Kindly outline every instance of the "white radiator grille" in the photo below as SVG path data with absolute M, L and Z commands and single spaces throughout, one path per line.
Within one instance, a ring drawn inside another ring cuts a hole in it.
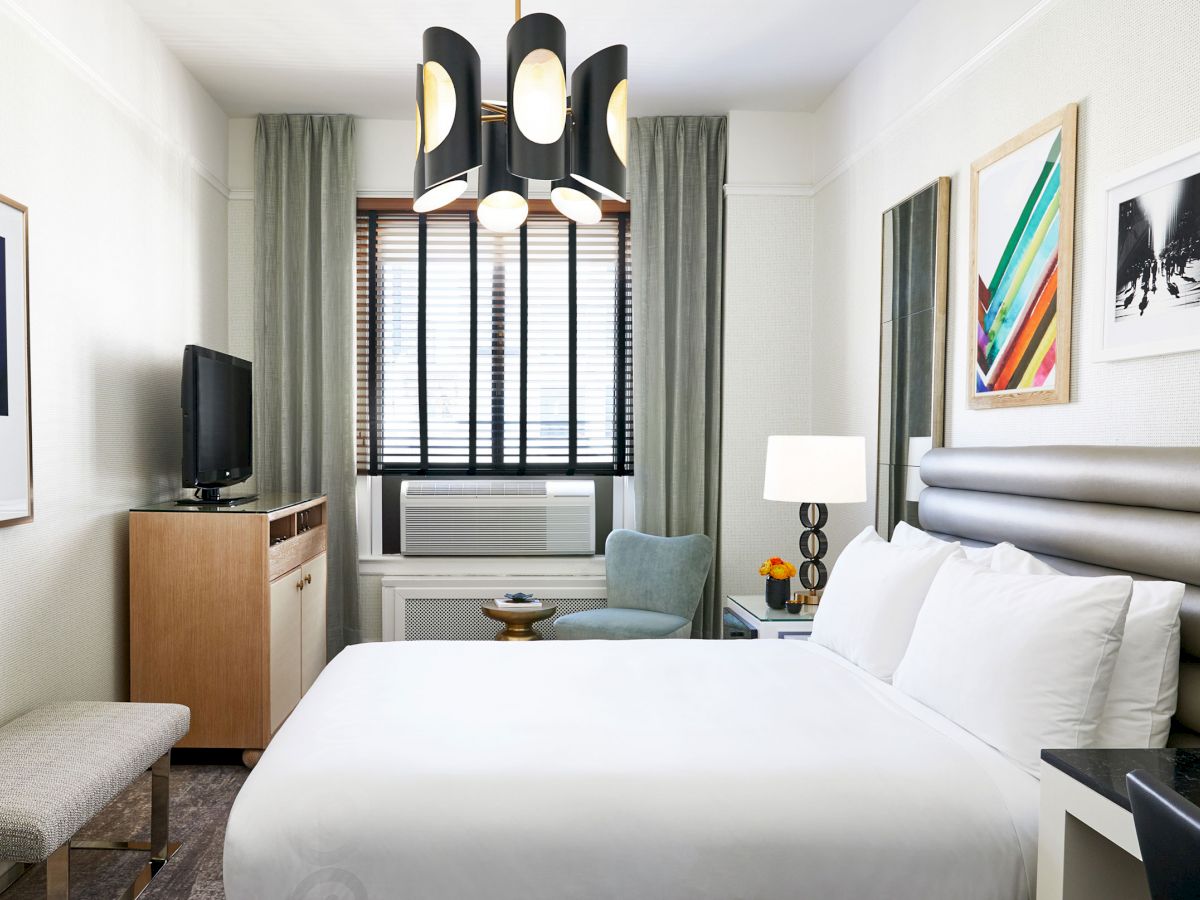
M 556 606 L 556 615 L 535 625 L 536 630 L 546 639 L 555 639 L 554 622 L 562 615 L 606 606 L 605 582 L 602 576 L 551 577 L 547 576 L 518 576 L 502 580 L 481 577 L 447 578 L 421 576 L 385 577 L 383 588 L 383 640 L 493 640 L 502 628 L 500 623 L 485 616 L 480 608 L 483 601 L 522 589 Z
M 474 598 L 460 598 L 409 597 L 406 602 L 405 619 L 405 640 L 493 640 L 502 628 L 500 623 L 484 616 L 480 609 L 481 600 Z M 555 639 L 554 621 L 560 616 L 579 611 L 602 608 L 605 604 L 604 598 L 573 599 L 545 597 L 556 605 L 556 614 L 549 619 L 536 623 L 534 627 L 546 639 Z

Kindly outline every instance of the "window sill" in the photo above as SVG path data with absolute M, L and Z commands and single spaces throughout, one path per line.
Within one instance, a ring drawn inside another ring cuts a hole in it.
M 359 575 L 400 575 L 461 578 L 465 576 L 584 576 L 605 574 L 605 559 L 602 555 L 588 556 L 475 557 L 419 557 L 388 554 L 384 555 L 359 556 Z

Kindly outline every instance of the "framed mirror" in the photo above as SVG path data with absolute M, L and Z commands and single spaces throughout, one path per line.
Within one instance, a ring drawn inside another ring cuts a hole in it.
M 876 506 L 878 532 L 887 539 L 900 520 L 917 526 L 917 499 L 924 486 L 919 477 L 920 460 L 929 449 L 942 446 L 944 404 L 950 179 L 943 176 L 884 212 L 882 223 L 882 257 L 878 471 Z

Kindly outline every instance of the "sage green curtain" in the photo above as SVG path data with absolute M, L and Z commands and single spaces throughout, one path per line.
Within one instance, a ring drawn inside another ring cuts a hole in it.
M 255 472 L 260 492 L 321 492 L 328 496 L 328 595 L 327 642 L 330 659 L 347 644 L 360 641 L 360 618 L 357 595 L 357 555 L 354 434 L 354 282 L 356 197 L 353 118 L 341 115 L 263 115 L 258 118 L 255 149 L 255 360 Z
M 638 530 L 668 537 L 700 532 L 719 540 L 722 353 L 723 184 L 725 171 L 727 123 L 725 117 L 651 117 L 630 121 L 630 172 L 631 238 L 633 246 L 635 495 Z M 717 589 L 717 552 L 693 626 L 693 637 L 718 637 L 721 629 L 721 601 Z

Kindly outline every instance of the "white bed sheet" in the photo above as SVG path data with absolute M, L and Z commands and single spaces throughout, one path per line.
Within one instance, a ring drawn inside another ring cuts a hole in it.
M 225 889 L 230 900 L 377 898 L 568 900 L 574 898 L 821 898 L 825 900 L 1027 900 L 1034 894 L 1038 782 L 970 734 L 828 651 L 802 641 L 499 642 L 402 642 L 353 646 L 334 659 L 273 740 L 234 803 L 225 837 Z

